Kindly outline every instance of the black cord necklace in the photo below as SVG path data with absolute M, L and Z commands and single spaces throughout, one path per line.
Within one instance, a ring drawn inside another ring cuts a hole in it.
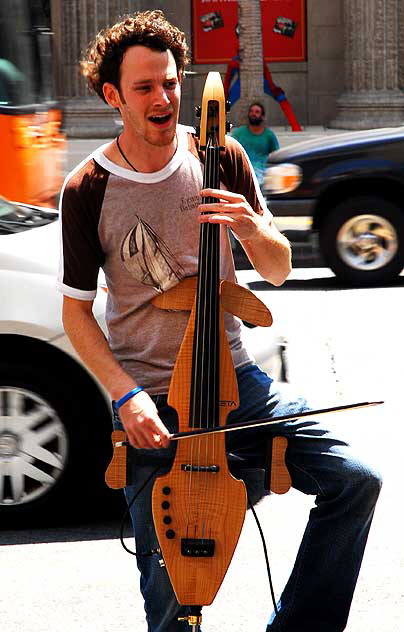
M 119 140 L 119 135 L 118 137 L 117 135 L 116 140 L 117 147 L 122 157 L 129 165 L 136 173 L 138 171 L 132 164 L 128 159 L 124 153 L 120 145 Z

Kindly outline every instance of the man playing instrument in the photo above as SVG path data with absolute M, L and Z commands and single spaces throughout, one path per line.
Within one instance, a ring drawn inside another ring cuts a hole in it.
M 262 277 L 277 287 L 283 283 L 292 268 L 289 242 L 275 227 L 245 153 L 237 141 L 227 137 L 220 168 L 221 190 L 202 190 L 203 156 L 192 129 L 178 124 L 182 80 L 187 59 L 185 35 L 167 21 L 161 11 L 148 11 L 130 16 L 98 35 L 81 66 L 91 88 L 122 116 L 123 130 L 119 137 L 97 149 L 66 178 L 61 197 L 62 255 L 58 286 L 64 296 L 63 317 L 65 330 L 80 356 L 116 402 L 115 423 L 123 426 L 141 464 L 131 468 L 132 483 L 124 491 L 129 502 L 160 458 L 164 462 L 176 451 L 170 435 L 177 427 L 176 411 L 167 404 L 167 394 L 173 368 L 190 312 L 159 310 L 151 302 L 154 297 L 197 273 L 199 226 L 202 221 L 221 225 L 221 278 L 235 281 L 235 272 L 228 236 L 229 227 Z M 346 442 L 336 438 L 318 421 L 296 420 L 276 424 L 276 434 L 288 437 L 286 460 L 294 488 L 317 497 L 292 572 L 281 596 L 277 613 L 271 616 L 266 632 L 341 632 L 345 627 L 380 486 L 379 474 L 355 458 Z M 238 380 L 240 407 L 229 415 L 228 423 L 305 411 L 309 408 L 305 400 L 291 395 L 258 368 L 243 344 L 239 320 L 226 314 L 226 329 Z M 188 612 L 177 603 L 166 571 L 155 554 L 137 558 L 149 632 L 177 632 L 189 629 L 187 622 L 177 620 Z M 147 553 L 158 548 L 151 512 L 151 484 L 147 486 L 131 508 L 137 551 Z M 242 457 L 245 450 L 261 459 L 265 436 L 272 431 L 265 427 L 227 441 L 231 452 Z M 105 338 L 92 313 L 99 269 L 103 268 L 108 288 L 107 321 L 109 336 Z M 201 204 L 201 195 L 216 199 L 213 204 Z

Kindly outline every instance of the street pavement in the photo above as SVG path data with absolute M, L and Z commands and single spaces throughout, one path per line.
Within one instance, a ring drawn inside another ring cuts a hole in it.
M 384 478 L 384 484 L 373 524 L 348 627 L 348 632 L 398 632 L 404 630 L 404 550 L 402 544 L 404 520 L 400 505 L 403 478 L 401 466 L 404 435 L 401 404 L 404 346 L 400 305 L 403 299 L 404 275 L 400 276 L 394 286 L 373 288 L 342 288 L 327 268 L 297 268 L 282 288 L 273 288 L 257 279 L 254 270 L 243 273 L 242 278 L 272 310 L 274 323 L 286 340 L 290 382 L 308 397 L 313 407 L 364 401 L 385 400 L 383 406 L 336 414 L 329 418 L 329 423 L 342 436 L 347 437 L 365 459 L 377 465 Z M 291 504 L 286 511 L 295 519 L 296 514 Z M 281 505 L 287 498 L 275 498 Z M 302 506 L 296 515 L 302 516 Z M 289 538 L 289 530 L 285 527 L 285 533 Z
M 383 474 L 384 482 L 358 583 L 347 632 L 403 632 L 404 556 L 402 541 L 404 526 L 400 503 L 402 496 L 402 448 L 404 437 L 401 408 L 404 344 L 400 306 L 403 302 L 404 276 L 400 277 L 394 286 L 363 289 L 341 288 L 327 268 L 297 268 L 282 288 L 274 288 L 262 281 L 253 270 L 240 271 L 240 281 L 251 288 L 272 310 L 276 330 L 286 341 L 291 387 L 303 392 L 315 406 L 328 406 L 366 400 L 386 400 L 383 406 L 329 416 L 329 424 L 354 444 L 359 452 L 376 464 Z M 79 632 L 119 632 L 145 630 L 143 610 L 134 558 L 123 551 L 117 537 L 119 525 L 94 523 L 57 529 L 3 533 L 0 561 L 3 572 L 0 599 L 1 620 L 6 632 Z M 204 609 L 204 632 L 264 632 L 271 604 L 262 548 L 252 515 L 248 512 L 241 538 L 229 571 L 213 604 Z M 313 499 L 291 490 L 284 496 L 272 495 L 257 506 L 257 510 L 267 542 L 275 592 L 279 594 L 291 568 Z M 262 329 L 262 346 L 268 334 Z

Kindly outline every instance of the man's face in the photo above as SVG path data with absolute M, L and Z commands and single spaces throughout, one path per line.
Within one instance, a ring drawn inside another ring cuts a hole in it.
M 256 105 L 254 105 L 250 107 L 248 114 L 248 119 L 250 124 L 254 126 L 258 126 L 262 123 L 264 119 L 262 111 L 260 107 Z
M 120 71 L 120 109 L 125 128 L 129 128 L 136 137 L 151 145 L 158 146 L 169 145 L 174 139 L 178 120 L 181 90 L 175 60 L 171 51 L 154 51 L 144 46 L 136 45 L 128 49 L 123 58 Z

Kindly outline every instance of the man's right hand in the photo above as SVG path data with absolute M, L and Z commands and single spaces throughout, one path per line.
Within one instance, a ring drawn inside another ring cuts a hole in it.
M 141 391 L 120 407 L 119 414 L 126 431 L 130 443 L 134 448 L 153 449 L 169 447 L 170 439 L 170 433 L 161 420 L 156 407 L 152 399 L 145 391 Z

